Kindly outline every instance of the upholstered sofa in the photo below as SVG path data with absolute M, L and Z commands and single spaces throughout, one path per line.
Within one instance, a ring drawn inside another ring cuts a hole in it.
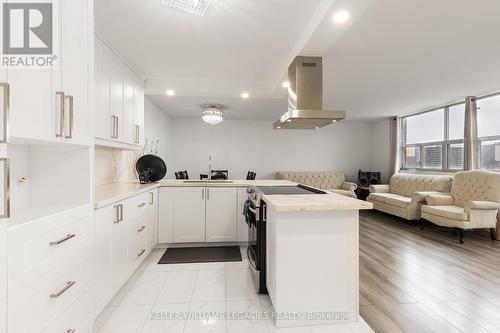
M 277 179 L 282 179 L 330 191 L 336 193 L 356 198 L 355 190 L 357 189 L 357 184 L 345 181 L 345 177 L 343 172 L 337 171 L 307 172 L 302 172 L 298 171 L 294 172 L 288 171 L 279 171 L 277 174 Z
M 421 208 L 425 201 L 426 197 L 431 194 L 449 193 L 452 183 L 452 177 L 448 176 L 434 175 L 427 175 L 405 174 L 400 173 L 392 176 L 389 185 L 374 185 L 370 186 L 370 194 L 366 199 L 374 205 L 374 209 L 393 215 L 412 221 L 421 219 Z
M 450 194 L 430 195 L 426 196 L 427 206 L 422 206 L 422 211 L 423 227 L 425 220 L 429 221 L 440 226 L 458 228 L 459 232 L 459 240 L 462 244 L 465 230 L 474 229 L 490 228 L 491 237 L 494 241 L 496 237 L 495 229 L 497 224 L 497 215 L 500 210 L 500 173 L 489 172 L 487 171 L 476 170 L 457 173 L 454 177 L 453 183 Z

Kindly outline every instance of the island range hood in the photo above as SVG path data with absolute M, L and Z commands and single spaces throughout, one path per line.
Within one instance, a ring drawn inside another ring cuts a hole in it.
M 345 111 L 324 111 L 322 105 L 323 100 L 322 91 L 323 87 L 322 72 L 322 57 L 313 57 L 297 56 L 290 66 L 288 72 L 289 85 L 288 92 L 288 111 L 272 126 L 276 129 L 318 129 L 339 121 L 345 119 L 346 115 Z

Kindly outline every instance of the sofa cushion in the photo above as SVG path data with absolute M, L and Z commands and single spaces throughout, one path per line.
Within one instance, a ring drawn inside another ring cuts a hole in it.
M 385 203 L 391 205 L 402 208 L 406 208 L 412 201 L 412 199 L 411 198 L 397 195 L 393 195 L 395 196 L 388 197 L 385 199 Z
M 382 203 L 385 203 L 387 198 L 389 198 L 395 196 L 397 196 L 396 195 L 389 193 L 372 193 L 367 197 L 367 201 L 374 201 Z
M 454 206 L 422 206 L 422 211 L 426 212 L 426 213 L 446 218 L 459 221 L 468 221 L 468 215 L 462 207 Z
M 352 191 L 339 189 L 328 189 L 328 191 L 346 196 L 351 196 L 349 197 L 357 198 L 356 194 Z

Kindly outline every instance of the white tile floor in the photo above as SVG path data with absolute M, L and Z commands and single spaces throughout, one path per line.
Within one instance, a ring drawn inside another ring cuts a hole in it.
M 242 249 L 243 262 L 231 263 L 184 264 L 176 265 L 156 265 L 157 262 L 164 252 L 164 249 L 155 249 L 105 309 L 96 322 L 97 333 L 199 333 L 204 332 L 219 333 L 280 333 L 342 333 L 353 332 L 366 333 L 374 331 L 361 319 L 357 324 L 277 329 L 271 320 L 244 318 L 238 320 L 201 318 L 190 319 L 180 318 L 167 319 L 160 316 L 171 313 L 200 313 L 215 312 L 230 313 L 234 312 L 245 313 L 273 312 L 273 308 L 268 296 L 256 295 L 249 273 L 245 249 Z

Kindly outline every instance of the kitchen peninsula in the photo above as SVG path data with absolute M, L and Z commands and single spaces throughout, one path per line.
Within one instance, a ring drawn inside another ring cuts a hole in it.
M 276 327 L 282 327 L 352 323 L 358 321 L 359 267 L 359 210 L 372 208 L 370 203 L 326 191 L 324 194 L 292 195 L 263 195 L 262 200 L 265 204 L 267 226 L 265 271 L 267 276 L 267 287 L 276 315 Z M 261 187 L 297 187 L 297 183 L 281 180 L 188 181 L 184 180 L 165 180 L 155 184 L 141 185 L 134 183 L 108 185 L 96 188 L 96 226 L 100 210 L 125 204 L 125 212 L 148 204 L 158 205 L 158 219 L 149 227 L 154 234 L 147 238 L 156 239 L 144 247 L 149 252 L 159 243 L 160 247 L 196 245 L 203 246 L 226 244 L 246 245 L 250 241 L 248 227 L 242 212 L 250 192 Z M 119 208 L 115 215 L 122 221 L 124 208 Z M 130 200 L 133 208 L 127 209 L 127 204 Z M 139 247 L 131 252 L 144 252 Z M 152 194 L 147 198 L 146 193 Z

